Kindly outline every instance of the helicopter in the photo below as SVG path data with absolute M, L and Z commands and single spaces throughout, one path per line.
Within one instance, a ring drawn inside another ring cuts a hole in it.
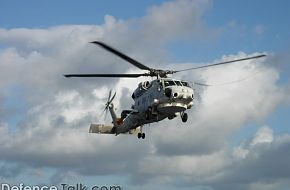
M 170 120 L 178 116 L 181 117 L 182 122 L 187 122 L 188 118 L 187 109 L 191 109 L 194 104 L 194 92 L 193 87 L 189 82 L 172 78 L 168 76 L 176 73 L 216 66 L 253 59 L 261 58 L 267 55 L 264 54 L 248 57 L 206 65 L 178 70 L 169 70 L 157 69 L 149 67 L 132 58 L 118 50 L 100 41 L 89 42 L 99 46 L 126 61 L 136 67 L 147 72 L 136 74 L 65 74 L 64 76 L 68 78 L 75 77 L 106 77 L 135 78 L 143 76 L 156 78 L 152 80 L 140 82 L 135 90 L 132 94 L 132 98 L 134 102 L 130 109 L 124 110 L 121 113 L 120 117 L 117 117 L 113 101 L 117 93 L 112 94 L 110 90 L 104 111 L 109 111 L 112 118 L 112 124 L 90 124 L 89 133 L 108 134 L 115 134 L 116 136 L 120 134 L 128 134 L 137 135 L 138 139 L 145 139 L 145 134 L 142 129 L 144 125 L 161 121 L 167 118 Z

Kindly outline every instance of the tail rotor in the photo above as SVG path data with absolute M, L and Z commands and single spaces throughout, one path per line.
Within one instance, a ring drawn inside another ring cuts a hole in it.
M 111 91 L 110 89 L 109 94 L 107 101 L 105 105 L 105 107 L 103 111 L 104 114 L 105 112 L 105 119 L 107 116 L 107 114 L 110 106 L 112 106 L 112 102 L 114 99 L 116 95 L 116 91 L 112 97 L 112 89 Z

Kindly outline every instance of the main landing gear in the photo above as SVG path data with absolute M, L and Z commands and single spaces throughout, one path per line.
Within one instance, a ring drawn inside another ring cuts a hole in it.
M 138 139 L 142 139 L 140 138 L 145 139 L 145 133 L 142 132 L 142 127 L 144 126 L 140 126 L 140 131 L 137 135 Z
M 182 113 L 181 116 L 182 122 L 186 122 L 188 118 L 188 114 L 186 113 Z
M 137 134 L 138 139 L 143 138 L 141 139 L 145 139 L 145 133 L 138 133 L 138 136 Z

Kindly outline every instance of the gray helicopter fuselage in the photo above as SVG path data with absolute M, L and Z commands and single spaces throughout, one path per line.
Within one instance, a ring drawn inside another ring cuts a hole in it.
M 172 119 L 178 115 L 183 114 L 186 109 L 190 109 L 193 105 L 194 93 L 193 89 L 186 81 L 182 81 L 173 79 L 166 78 L 162 78 L 151 81 L 152 82 L 147 81 L 139 83 L 137 89 L 133 92 L 132 97 L 134 101 L 131 112 L 128 112 L 121 125 L 116 126 L 116 133 L 123 133 L 136 128 L 145 124 L 147 124 L 160 121 L 166 118 Z

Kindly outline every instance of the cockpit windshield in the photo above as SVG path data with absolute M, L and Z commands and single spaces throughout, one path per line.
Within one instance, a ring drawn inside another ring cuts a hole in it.
M 175 81 L 175 82 L 178 86 L 182 86 L 181 82 L 179 81 Z
M 164 81 L 164 83 L 165 87 L 172 86 L 183 86 L 190 87 L 188 83 L 184 81 L 180 81 L 176 80 L 172 81 L 174 80 L 168 80 Z
M 182 85 L 188 87 L 190 87 L 188 83 L 184 81 L 181 81 Z

